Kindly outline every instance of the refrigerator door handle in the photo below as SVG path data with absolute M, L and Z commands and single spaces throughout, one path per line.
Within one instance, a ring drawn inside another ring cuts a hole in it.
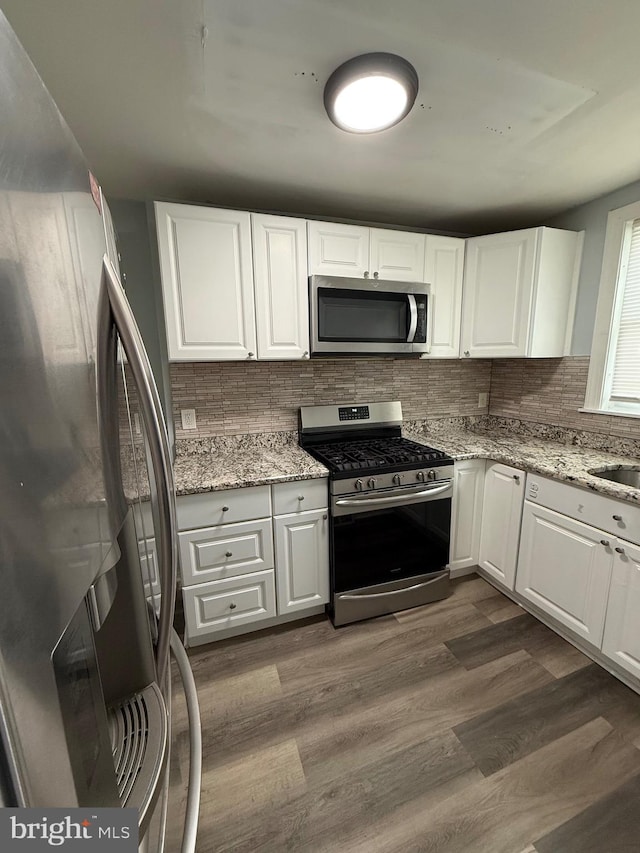
M 172 628 L 170 646 L 181 677 L 185 694 L 189 728 L 189 778 L 181 853 L 196 853 L 196 843 L 202 780 L 202 743 L 201 722 L 196 685 L 185 649 L 176 632 Z
M 140 407 L 148 438 L 150 458 L 157 487 L 159 526 L 157 533 L 157 548 L 161 590 L 161 605 L 158 623 L 158 638 L 156 648 L 156 669 L 160 680 L 169 663 L 170 638 L 174 614 L 177 576 L 177 556 L 175 491 L 169 443 L 157 388 L 139 329 L 113 264 L 105 253 L 103 260 L 103 277 L 114 321 L 130 366 L 139 395 Z

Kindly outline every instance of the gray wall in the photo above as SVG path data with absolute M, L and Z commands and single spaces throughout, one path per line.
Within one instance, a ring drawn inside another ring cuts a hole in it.
M 608 213 L 612 210 L 640 200 L 640 180 L 592 201 L 567 211 L 546 222 L 545 225 L 579 231 L 586 230 L 577 298 L 574 332 L 571 351 L 571 355 L 586 355 L 590 354 L 598 293 Z
M 151 242 L 147 214 L 147 207 L 144 202 L 128 200 L 114 200 L 109 202 L 121 256 L 121 270 L 126 276 L 126 291 L 140 329 L 154 374 L 163 406 L 171 441 L 173 441 L 173 426 L 171 412 L 170 385 L 166 341 L 164 335 L 164 323 L 159 285 L 156 285 L 156 260 L 154 256 L 155 242 Z

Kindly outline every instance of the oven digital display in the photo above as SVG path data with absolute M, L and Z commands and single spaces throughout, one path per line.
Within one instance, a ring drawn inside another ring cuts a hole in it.
M 339 421 L 356 420 L 364 420 L 369 419 L 370 415 L 369 411 L 369 407 L 365 405 L 366 406 L 348 407 L 339 407 L 338 411 L 339 413 Z

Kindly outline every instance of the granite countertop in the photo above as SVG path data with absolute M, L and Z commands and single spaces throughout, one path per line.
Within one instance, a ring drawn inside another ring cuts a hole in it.
M 176 445 L 176 458 L 173 465 L 177 496 L 235 488 L 324 477 L 328 477 L 328 470 L 297 446 L 297 433 L 274 433 L 246 436 L 178 441 Z
M 640 490 L 591 475 L 588 471 L 595 468 L 613 468 L 630 465 L 640 469 L 640 442 L 596 434 L 591 434 L 485 416 L 480 418 L 454 418 L 406 422 L 403 433 L 407 438 L 441 449 L 457 460 L 483 458 L 578 485 L 614 498 L 640 504 Z M 328 470 L 299 447 L 297 432 L 285 432 L 180 440 L 176 443 L 175 478 L 177 496 L 228 489 L 307 479 L 328 477 Z
M 540 436 L 511 433 L 506 428 L 471 429 L 452 426 L 447 428 L 443 426 L 430 427 L 428 421 L 403 431 L 406 437 L 442 450 L 457 460 L 484 458 L 535 473 L 571 483 L 614 498 L 640 504 L 640 489 L 606 480 L 588 473 L 590 469 L 599 468 L 613 469 L 623 466 L 632 466 L 640 469 L 640 457 L 613 453 L 596 447 L 578 446 Z M 633 443 L 622 441 L 621 445 L 627 450 L 633 447 Z

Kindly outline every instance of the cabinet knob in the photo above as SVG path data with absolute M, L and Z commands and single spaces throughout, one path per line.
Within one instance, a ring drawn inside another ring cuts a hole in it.
M 374 274 L 374 279 L 378 279 L 379 275 L 378 271 L 375 271 Z
M 616 521 L 622 521 L 622 516 L 613 514 L 612 518 Z
M 304 495 L 299 495 L 297 499 L 299 500 L 297 501 L 303 501 L 304 499 Z
M 469 357 L 470 356 L 470 352 L 471 351 L 467 350 L 463 352 L 465 357 Z
M 302 358 L 308 358 L 309 356 L 309 351 L 305 351 L 304 350 Z
M 367 270 L 368 271 L 364 271 L 364 277 L 365 279 L 369 277 L 369 271 Z
M 520 475 L 513 475 L 513 478 L 516 484 L 519 484 L 520 482 Z
M 610 543 L 609 540 L 601 539 L 600 542 L 603 546 L 608 547 L 609 547 Z
M 250 358 L 254 358 L 254 353 L 252 352 L 248 352 L 248 356 L 246 357 Z
M 222 511 L 225 512 L 229 511 L 229 507 L 225 505 L 225 506 L 222 507 Z
M 233 610 L 237 608 L 237 606 L 236 604 L 232 602 L 229 606 L 230 609 Z
M 328 516 L 328 514 L 324 513 L 326 514 L 323 514 L 322 518 L 324 519 L 322 520 L 327 520 Z
M 615 551 L 620 554 L 624 554 L 625 552 L 624 548 L 618 547 L 617 548 L 616 546 Z
M 231 551 L 227 551 L 225 554 L 226 557 L 230 557 L 232 556 L 232 552 Z

